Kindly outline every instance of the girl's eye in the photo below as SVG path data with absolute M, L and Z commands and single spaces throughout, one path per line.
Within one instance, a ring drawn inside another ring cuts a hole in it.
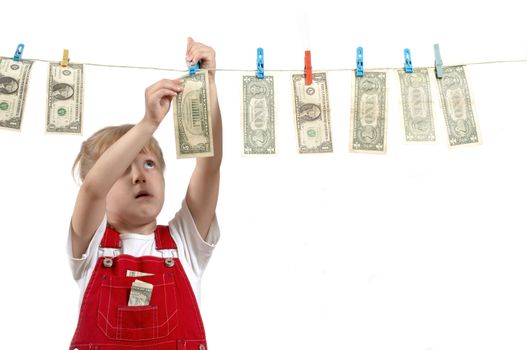
M 150 160 L 147 160 L 144 164 L 145 169 L 151 169 L 155 168 L 155 164 L 154 161 Z

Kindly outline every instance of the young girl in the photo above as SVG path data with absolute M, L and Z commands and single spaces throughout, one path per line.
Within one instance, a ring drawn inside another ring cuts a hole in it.
M 219 238 L 219 230 L 215 215 L 218 196 L 222 153 L 222 137 L 221 118 L 215 83 L 215 53 L 213 49 L 188 38 L 186 63 L 191 64 L 201 61 L 201 67 L 208 70 L 212 116 L 214 157 L 198 158 L 181 208 L 167 226 L 158 226 L 156 219 L 163 206 L 165 183 L 163 174 L 165 165 L 161 150 L 153 135 L 168 112 L 173 97 L 182 91 L 179 80 L 162 80 L 147 88 L 145 94 L 145 116 L 138 124 L 104 128 L 85 141 L 74 164 L 74 169 L 78 167 L 82 182 L 72 216 L 68 241 L 68 253 L 73 274 L 81 289 L 82 300 L 77 328 L 69 350 L 105 350 L 110 349 L 161 350 L 170 349 L 205 350 L 207 345 L 199 309 L 200 279 Z M 130 305 L 130 294 L 140 291 L 142 295 Z

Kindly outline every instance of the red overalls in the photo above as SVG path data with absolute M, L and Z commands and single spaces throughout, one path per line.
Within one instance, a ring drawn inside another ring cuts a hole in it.
M 189 281 L 178 258 L 173 257 L 176 246 L 167 226 L 157 226 L 155 232 L 156 249 L 161 251 L 166 258 L 150 256 L 135 257 L 126 254 L 99 257 L 84 295 L 80 311 L 77 328 L 69 349 L 90 350 L 206 350 L 205 332 L 197 303 Z M 137 279 L 153 285 L 150 304 L 146 306 L 127 306 L 132 283 Z M 108 226 L 99 247 L 119 249 L 120 245 L 119 233 Z M 126 270 L 138 271 L 155 274 L 151 276 L 126 277 Z

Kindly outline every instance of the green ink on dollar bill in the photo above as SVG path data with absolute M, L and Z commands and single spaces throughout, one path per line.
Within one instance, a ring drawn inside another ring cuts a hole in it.
M 427 68 L 417 68 L 411 73 L 407 73 L 402 69 L 398 69 L 398 74 L 400 83 L 402 111 L 402 115 L 406 142 L 435 142 L 436 138 L 435 132 L 433 110 L 429 72 Z
M 174 108 L 173 108 L 176 139 L 177 158 L 209 157 L 214 155 L 209 90 L 208 73 L 203 71 L 181 78 L 183 91 L 176 96 L 173 100 Z
M 382 72 L 364 72 L 364 77 L 356 77 L 355 84 L 354 105 L 353 105 L 351 129 L 351 139 L 350 150 L 356 152 L 367 152 L 384 153 L 386 149 L 386 73 Z
M 0 128 L 4 128 L 14 130 L 20 130 L 21 126 L 29 76 L 33 61 L 25 60 L 15 61 L 8 58 L 0 58 Z
M 83 92 L 84 86 L 83 69 L 83 65 L 71 63 L 67 66 L 63 67 L 58 63 L 49 63 L 47 112 L 46 121 L 46 131 L 50 133 L 75 134 L 81 134 L 83 122 Z
M 292 74 L 294 106 L 296 132 L 297 136 L 298 152 L 302 154 L 305 153 L 324 153 L 333 152 L 331 132 L 330 112 L 326 72 L 313 72 L 312 84 L 306 86 L 304 74 Z
M 275 129 L 274 77 L 267 75 L 263 79 L 259 79 L 255 76 L 242 76 L 242 89 L 243 93 L 242 100 L 242 106 L 243 148 L 244 154 L 275 154 L 276 150 Z
M 469 89 L 464 68 L 463 66 L 453 66 L 449 67 L 444 67 L 443 79 L 437 79 L 442 108 L 446 123 L 450 147 L 481 143 L 476 116 L 471 95 Z

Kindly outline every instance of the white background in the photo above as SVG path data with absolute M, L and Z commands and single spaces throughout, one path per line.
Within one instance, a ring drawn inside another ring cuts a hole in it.
M 224 154 L 218 216 L 223 235 L 203 279 L 202 308 L 210 349 L 345 349 L 464 350 L 527 349 L 527 299 L 525 198 L 527 194 L 525 160 L 527 62 L 467 66 L 483 142 L 481 146 L 449 150 L 440 105 L 435 103 L 438 142 L 433 145 L 404 145 L 395 72 L 389 69 L 387 155 L 367 155 L 348 152 L 352 71 L 328 73 L 334 153 L 323 155 L 297 155 L 292 113 L 290 72 L 276 73 L 278 155 L 269 157 L 245 157 L 241 155 L 240 108 L 240 72 L 220 71 L 216 76 L 224 127 Z M 302 70 L 305 49 L 311 48 L 314 70 L 355 68 L 355 47 L 364 46 L 365 68 L 400 68 L 403 63 L 403 48 L 411 48 L 414 66 L 433 66 L 433 43 L 440 43 L 444 65 L 527 58 L 526 25 L 519 1 L 479 2 L 473 6 L 461 1 L 365 1 L 348 3 L 333 1 L 281 1 L 233 2 L 229 1 L 151 2 L 111 1 L 32 1 L 3 3 L 0 56 L 12 56 L 18 42 L 27 45 L 23 57 L 60 61 L 64 47 L 69 49 L 72 62 L 143 66 L 183 69 L 187 35 L 216 48 L 219 69 L 255 69 L 256 47 L 264 47 L 266 69 Z M 144 114 L 143 90 L 158 79 L 179 77 L 178 72 L 85 66 L 84 128 L 82 137 L 44 134 L 46 95 L 47 63 L 36 62 L 32 69 L 21 133 L 0 129 L 0 147 L 3 161 L 0 167 L 1 298 L 2 348 L 67 348 L 76 327 L 79 291 L 70 274 L 65 253 L 66 234 L 78 188 L 71 175 L 71 166 L 83 140 L 104 126 L 138 122 Z M 158 223 L 167 223 L 180 205 L 195 161 L 177 160 L 171 111 L 156 134 L 166 157 L 166 202 Z

